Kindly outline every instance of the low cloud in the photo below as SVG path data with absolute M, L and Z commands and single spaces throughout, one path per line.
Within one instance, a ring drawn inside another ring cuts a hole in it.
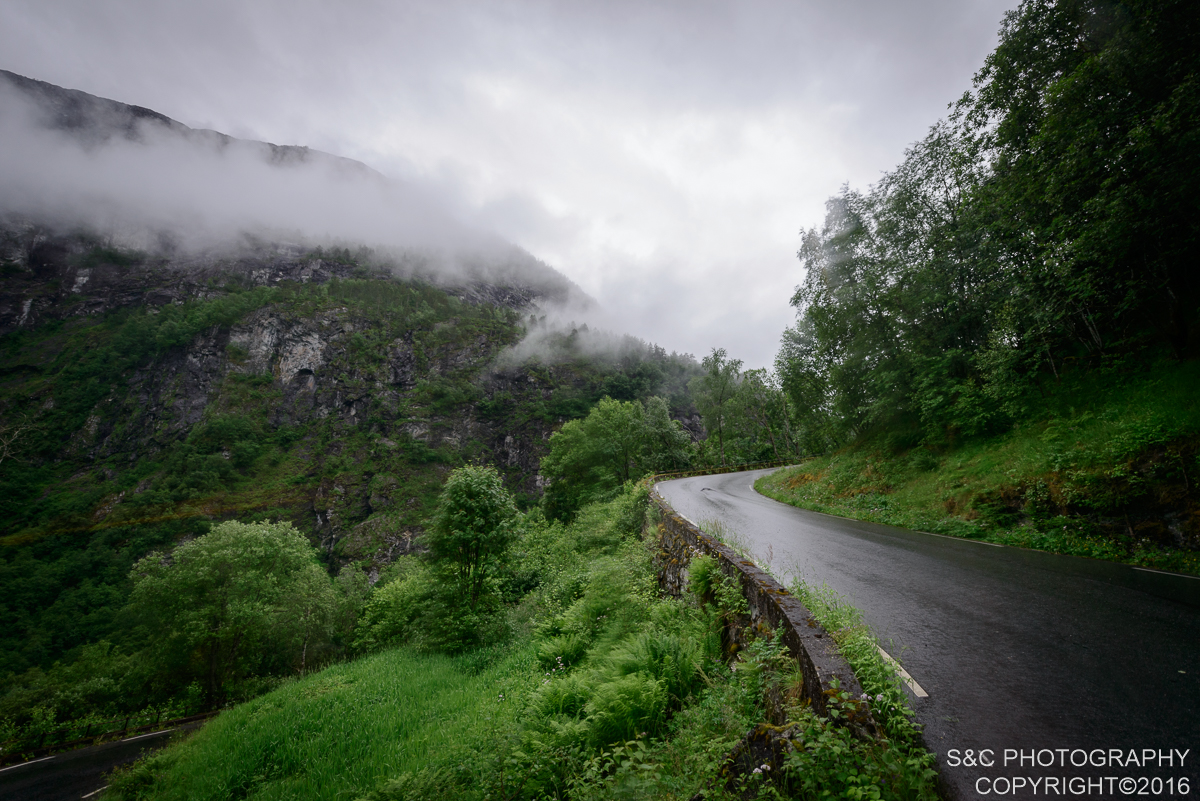
M 993 46 L 1004 11 L 1017 0 L 855 0 L 836 4 L 810 0 L 553 2 L 541 0 L 328 4 L 311 0 L 166 4 L 145 0 L 8 0 L 0 42 L 7 69 L 147 106 L 189 123 L 253 138 L 302 143 L 363 161 L 436 199 L 452 219 L 492 230 L 568 276 L 601 302 L 610 318 L 600 325 L 701 355 L 718 345 L 755 367 L 771 364 L 782 329 L 793 319 L 787 300 L 803 276 L 794 255 L 800 229 L 820 224 L 826 199 L 845 182 L 861 188 L 889 169 L 965 89 Z
M 480 249 L 497 246 L 500 241 L 451 217 L 428 193 L 384 178 L 365 167 L 354 169 L 352 162 L 315 155 L 300 164 L 271 164 L 270 150 L 261 143 L 223 138 L 187 129 L 182 133 L 152 120 L 134 120 L 130 136 L 101 137 L 47 127 L 44 110 L 8 84 L 0 80 L 0 136 L 6 144 L 0 151 L 0 208 L 9 213 L 91 226 L 104 231 L 163 231 L 179 237 L 185 247 L 200 247 L 227 242 L 245 233 L 314 240 L 336 240 L 399 247 Z

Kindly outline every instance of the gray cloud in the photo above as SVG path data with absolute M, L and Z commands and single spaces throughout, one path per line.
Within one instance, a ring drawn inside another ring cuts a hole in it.
M 211 132 L 168 126 L 156 120 L 118 119 L 116 136 L 110 121 L 100 117 L 73 131 L 51 127 L 42 106 L 32 103 L 0 76 L 0 183 L 0 211 L 52 222 L 87 225 L 103 231 L 122 230 L 145 236 L 159 230 L 176 238 L 183 248 L 202 249 L 237 240 L 244 233 L 318 242 L 339 241 L 441 252 L 498 250 L 505 245 L 500 239 L 460 221 L 442 207 L 440 197 L 419 187 L 392 181 L 356 163 L 299 150 L 281 164 L 264 143 L 224 138 Z
M 189 124 L 277 142 L 300 143 L 356 158 L 437 197 L 446 208 L 481 221 L 571 277 L 604 303 L 609 327 L 657 341 L 669 349 L 698 353 L 722 345 L 754 367 L 769 363 L 791 312 L 786 301 L 801 276 L 794 255 L 799 229 L 820 223 L 825 198 L 846 181 L 862 186 L 890 167 L 964 89 L 992 46 L 1007 0 L 931 0 L 927 2 L 600 2 L 320 2 L 316 0 L 194 3 L 1 0 L 0 67 L 160 111 Z

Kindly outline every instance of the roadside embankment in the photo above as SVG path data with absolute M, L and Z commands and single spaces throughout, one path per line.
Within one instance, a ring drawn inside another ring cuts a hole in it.
M 1147 375 L 1114 378 L 1111 385 L 1079 385 L 1047 399 L 1041 418 L 1021 423 L 1003 434 L 937 447 L 925 445 L 899 446 L 885 433 L 759 479 L 754 486 L 760 493 L 793 506 L 855 519 L 1057 553 L 1115 561 L 1160 570 L 1200 576 L 1200 406 L 1194 402 L 1200 383 L 1200 365 L 1182 364 Z
M 828 715 L 828 700 L 843 693 L 852 699 L 862 698 L 862 689 L 850 666 L 840 654 L 834 640 L 807 608 L 772 576 L 674 511 L 657 490 L 651 490 L 650 499 L 659 513 L 655 523 L 661 552 L 658 559 L 660 587 L 668 594 L 682 595 L 689 583 L 688 567 L 694 557 L 701 555 L 713 557 L 724 575 L 734 580 L 746 602 L 746 613 L 728 619 L 722 639 L 733 649 L 743 647 L 748 634 L 752 636 L 768 628 L 776 633 L 798 665 L 803 675 L 803 700 L 819 714 Z M 862 736 L 874 736 L 878 731 L 867 701 L 850 703 L 842 709 L 847 724 Z

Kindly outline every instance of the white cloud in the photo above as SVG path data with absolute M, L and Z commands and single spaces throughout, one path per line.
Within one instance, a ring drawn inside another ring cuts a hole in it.
M 330 3 L 308 0 L 166 4 L 149 0 L 2 0 L 1 66 L 32 77 L 149 107 L 186 122 L 281 143 L 304 144 L 345 155 L 422 186 L 558 268 L 603 302 L 614 327 L 698 355 L 720 345 L 752 366 L 768 364 L 791 313 L 786 301 L 801 277 L 794 255 L 800 229 L 821 223 L 824 200 L 844 182 L 862 186 L 887 170 L 964 89 L 992 46 L 1007 0 L 797 2 L 789 0 L 555 2 L 551 0 Z

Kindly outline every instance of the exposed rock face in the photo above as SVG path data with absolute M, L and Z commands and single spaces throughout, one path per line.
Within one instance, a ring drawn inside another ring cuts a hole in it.
M 403 457 L 410 441 L 432 450 L 482 446 L 481 456 L 503 468 L 515 487 L 536 496 L 541 490 L 538 466 L 556 422 L 537 419 L 512 426 L 508 420 L 481 417 L 470 402 L 437 412 L 414 399 L 420 384 L 441 381 L 473 383 L 479 400 L 491 400 L 498 392 L 514 398 L 549 399 L 554 387 L 522 368 L 494 369 L 495 357 L 509 342 L 484 335 L 460 336 L 453 320 L 423 330 L 403 329 L 381 334 L 378 322 L 351 307 L 327 304 L 313 313 L 271 302 L 228 325 L 216 325 L 199 333 L 184 346 L 169 348 L 122 378 L 72 437 L 61 457 L 87 464 L 115 459 L 127 465 L 163 453 L 229 405 L 229 382 L 238 377 L 255 380 L 266 400 L 266 421 L 272 428 L 291 427 L 307 431 L 319 420 L 334 436 L 329 446 L 308 456 L 312 468 L 342 453 L 341 439 L 365 425 L 376 433 L 371 453 L 358 455 L 383 465 Z M 33 329 L 47 321 L 92 318 L 124 308 L 155 307 L 224 295 L 220 288 L 233 281 L 245 287 L 320 283 L 361 274 L 363 269 L 311 258 L 284 246 L 238 260 L 176 262 L 165 258 L 134 261 L 118 250 L 79 265 L 96 247 L 85 238 L 57 237 L 27 225 L 4 233 L 6 280 L 0 288 L 0 333 Z M 321 482 L 312 493 L 305 517 L 294 518 L 335 561 L 368 559 L 375 573 L 394 558 L 419 548 L 421 528 L 409 519 L 415 492 L 393 477 L 370 473 Z M 521 304 L 538 297 L 535 290 L 482 292 L 477 284 L 474 298 L 501 297 Z M 355 336 L 385 337 L 382 348 L 356 352 Z M 105 517 L 123 501 L 115 496 L 106 502 Z M 37 401 L 50 410 L 56 401 L 49 395 Z
M 514 246 L 488 239 L 480 249 L 453 253 L 324 249 L 237 234 L 205 251 L 181 234 L 136 221 L 97 233 L 14 206 L 0 209 L 0 337 L 16 334 L 0 368 L 0 415 L 40 416 L 63 432 L 62 450 L 41 449 L 39 459 L 101 497 L 91 517 L 111 523 L 135 517 L 128 509 L 153 505 L 167 516 L 285 515 L 309 532 L 333 562 L 367 560 L 377 568 L 420 547 L 420 523 L 449 466 L 466 457 L 497 464 L 511 487 L 535 497 L 543 487 L 537 470 L 553 429 L 564 421 L 549 410 L 559 389 L 594 400 L 600 380 L 557 367 L 497 367 L 497 356 L 522 336 L 517 321 L 547 302 L 591 303 L 568 279 Z M 362 164 L 304 148 L 239 141 L 212 131 L 195 130 L 154 111 L 0 72 L 0 104 L 28 106 L 55 142 L 92 151 L 119 145 L 130 152 L 168 138 L 175 149 L 195 147 L 207 155 L 236 147 L 283 171 L 316 162 L 356 181 L 386 181 Z M 81 355 L 70 338 L 83 331 L 120 365 L 111 374 L 79 373 L 104 396 L 72 392 L 63 354 Z M 240 492 L 265 450 L 289 473 L 264 498 L 226 506 L 226 494 Z M 116 492 L 103 485 L 146 458 L 154 460 L 156 473 Z M 246 439 L 218 445 L 208 428 L 231 421 L 254 430 Z M 224 477 L 201 487 L 187 476 L 194 456 L 199 474 L 209 469 Z M 379 290 L 412 300 L 412 307 L 359 295 Z M 138 345 L 113 345 L 117 328 Z M 39 342 L 37 353 L 20 351 L 24 342 Z M 365 284 L 363 279 L 411 279 Z
M 106 314 L 117 309 L 144 306 L 156 307 L 219 296 L 230 280 L 245 287 L 276 286 L 284 282 L 323 283 L 335 278 L 350 278 L 363 269 L 314 258 L 299 246 L 279 245 L 238 248 L 235 256 L 221 253 L 175 258 L 167 250 L 157 255 L 139 254 L 107 247 L 95 235 L 62 233 L 27 220 L 11 219 L 0 225 L 0 270 L 4 271 L 0 288 L 0 336 L 18 329 L 30 329 L 49 320 Z

